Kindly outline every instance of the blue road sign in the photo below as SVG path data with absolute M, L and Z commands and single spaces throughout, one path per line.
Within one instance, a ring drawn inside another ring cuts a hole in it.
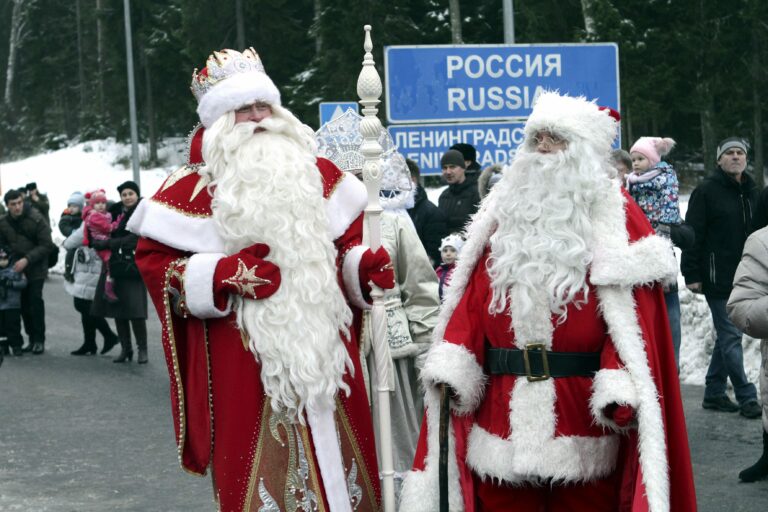
M 601 105 L 619 110 L 618 46 L 613 43 L 591 44 L 389 46 L 385 48 L 385 80 L 387 117 L 390 123 L 522 119 L 529 116 L 535 97 L 544 90 L 555 90 L 575 96 L 583 95 Z
M 350 108 L 357 112 L 358 112 L 358 102 L 321 102 L 319 105 L 319 109 L 320 127 L 336 117 L 342 114 Z
M 524 122 L 494 122 L 492 123 L 441 124 L 403 125 L 390 125 L 388 129 L 401 154 L 413 160 L 419 165 L 422 174 L 432 175 L 441 173 L 440 162 L 441 157 L 452 145 L 460 142 L 472 144 L 477 149 L 477 160 L 482 168 L 495 163 L 508 164 L 514 156 L 518 145 L 522 143 Z

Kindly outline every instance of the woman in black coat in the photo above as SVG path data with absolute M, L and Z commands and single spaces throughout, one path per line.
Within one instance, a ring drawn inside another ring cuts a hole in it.
M 121 198 L 122 212 L 117 218 L 119 222 L 110 239 L 102 241 L 92 240 L 91 244 L 96 250 L 109 248 L 113 252 L 110 261 L 110 274 L 114 282 L 114 288 L 118 301 L 110 302 L 103 296 L 107 270 L 105 266 L 100 277 L 91 311 L 92 315 L 114 318 L 121 347 L 121 354 L 112 362 L 121 363 L 132 360 L 133 354 L 131 339 L 131 329 L 135 337 L 138 350 L 137 363 L 142 364 L 147 363 L 147 330 L 146 323 L 148 307 L 147 291 L 133 259 L 138 237 L 127 230 L 126 225 L 141 199 L 138 185 L 132 181 L 127 181 L 117 187 Z

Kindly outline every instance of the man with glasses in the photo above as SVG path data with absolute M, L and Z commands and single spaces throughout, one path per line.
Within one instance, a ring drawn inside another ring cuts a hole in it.
M 448 448 L 448 509 L 466 511 L 465 503 L 483 511 L 616 512 L 629 503 L 642 510 L 687 512 L 695 510 L 695 495 L 679 386 L 659 281 L 673 278 L 677 271 L 670 242 L 654 234 L 642 211 L 621 189 L 608 156 L 618 125 L 610 115 L 585 99 L 541 93 L 524 128 L 525 138 L 511 165 L 490 192 L 470 226 L 421 372 L 427 410 L 414 470 L 404 479 L 400 512 L 437 511 L 438 452 Z M 452 439 L 438 442 L 441 385 L 446 386 L 453 417 L 447 424 Z
M 314 132 L 281 105 L 279 92 L 267 74 L 256 51 L 251 48 L 244 51 L 224 50 L 211 54 L 204 69 L 193 74 L 192 91 L 198 102 L 197 111 L 203 126 L 192 135 L 189 163 L 170 176 L 150 200 L 140 202 L 128 228 L 141 235 L 135 257 L 164 327 L 163 342 L 170 372 L 175 424 L 181 462 L 185 470 L 202 475 L 211 467 L 218 507 L 222 510 L 347 510 L 374 511 L 379 509 L 378 473 L 372 424 L 358 347 L 362 308 L 367 308 L 372 283 L 384 289 L 395 285 L 391 262 L 384 248 L 374 252 L 361 244 L 363 214 L 368 199 L 364 185 L 318 155 Z
M 710 308 L 716 333 L 715 343 L 706 377 L 702 407 L 710 410 L 733 413 L 738 412 L 748 418 L 759 418 L 761 414 L 755 385 L 749 381 L 744 371 L 742 341 L 742 333 L 727 316 L 726 304 L 733 288 L 734 277 L 746 241 L 753 229 L 752 219 L 757 199 L 758 189 L 752 177 L 745 172 L 747 164 L 747 142 L 737 137 L 730 137 L 720 142 L 717 149 L 717 167 L 712 175 L 697 187 L 691 195 L 685 220 L 695 231 L 694 247 L 682 251 L 681 269 L 688 288 L 695 293 L 703 293 Z M 727 379 L 731 380 L 738 404 L 733 402 L 726 394 Z

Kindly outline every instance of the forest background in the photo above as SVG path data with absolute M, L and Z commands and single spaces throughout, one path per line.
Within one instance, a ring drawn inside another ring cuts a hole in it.
M 164 138 L 186 135 L 196 123 L 195 102 L 188 89 L 193 68 L 204 68 L 206 58 L 214 49 L 256 47 L 271 78 L 281 90 L 283 101 L 300 119 L 317 129 L 319 102 L 354 99 L 362 58 L 363 24 L 372 24 L 377 66 L 383 77 L 383 46 L 445 43 L 503 44 L 502 0 L 131 0 L 131 10 L 140 142 L 148 143 L 142 166 L 158 165 L 157 148 Z M 717 141 L 730 135 L 745 137 L 752 145 L 749 160 L 755 169 L 763 169 L 766 126 L 763 111 L 768 91 L 768 2 L 764 0 L 514 0 L 515 43 L 615 42 L 619 45 L 622 128 L 625 148 L 642 135 L 671 136 L 679 143 L 669 159 L 690 184 L 714 167 Z M 0 161 L 8 161 L 78 142 L 109 137 L 127 141 L 129 135 L 123 0 L 0 0 L 0 67 L 0 92 Z M 762 186 L 764 173 L 755 173 Z

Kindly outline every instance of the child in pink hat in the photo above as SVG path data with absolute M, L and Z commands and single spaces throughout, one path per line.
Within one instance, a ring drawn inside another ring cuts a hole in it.
M 661 159 L 675 146 L 675 141 L 670 138 L 648 137 L 640 137 L 630 149 L 633 170 L 626 178 L 627 190 L 644 212 L 654 229 L 658 230 L 660 224 L 675 225 L 682 223 L 678 202 L 679 184 L 674 167 Z
M 672 138 L 642 137 L 630 149 L 633 170 L 626 178 L 628 191 L 644 212 L 657 234 L 671 239 L 672 230 L 683 224 L 679 209 L 678 194 L 679 184 L 674 168 L 661 158 L 669 153 L 676 143 Z M 677 283 L 664 285 L 664 294 L 672 338 L 675 361 L 679 364 L 679 352 L 681 340 L 680 313 L 680 306 Z
M 84 244 L 89 245 L 89 239 L 98 240 L 110 240 L 111 234 L 117 225 L 117 221 L 113 222 L 111 216 L 107 211 L 107 199 L 104 189 L 99 189 L 86 193 L 85 197 L 87 204 L 83 211 L 83 218 L 85 226 L 84 235 Z M 114 283 L 109 271 L 109 261 L 111 254 L 111 249 L 97 250 L 99 256 L 107 270 L 104 292 L 104 298 L 110 302 L 117 302 L 118 298 L 114 290 Z

